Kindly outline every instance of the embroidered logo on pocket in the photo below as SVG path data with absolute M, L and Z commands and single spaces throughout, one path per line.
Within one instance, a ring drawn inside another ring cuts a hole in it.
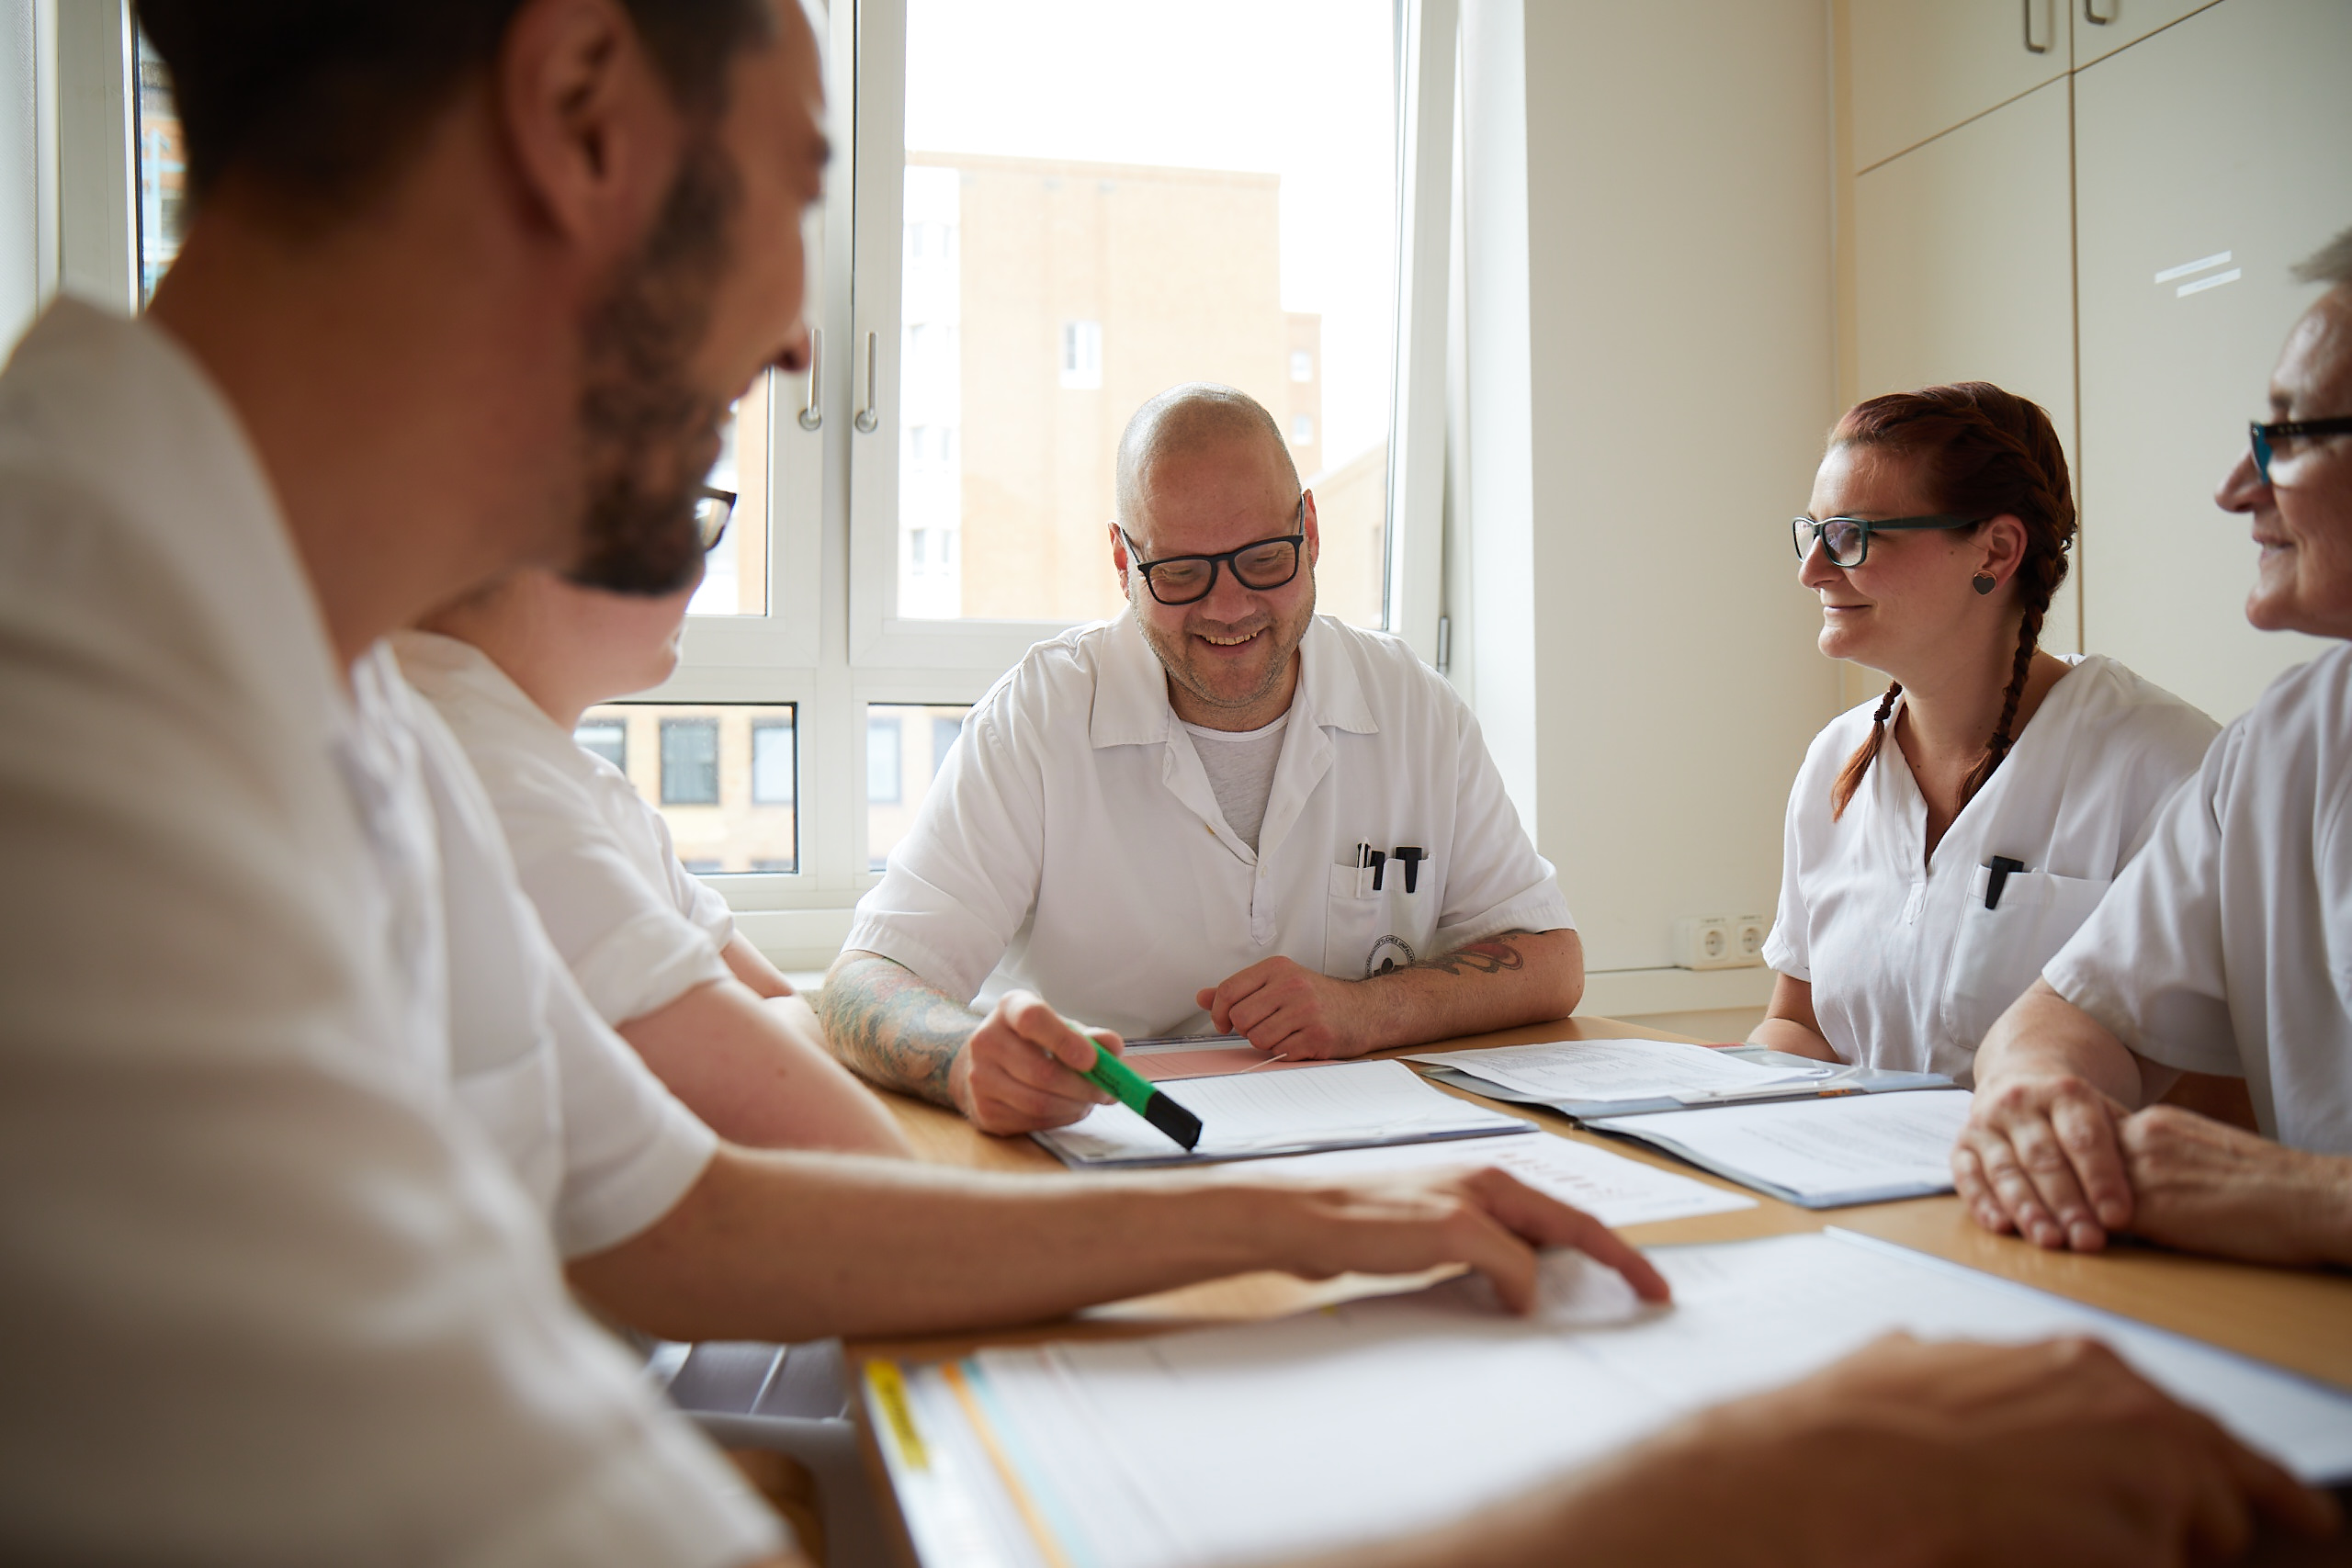
M 1364 972 L 1366 979 L 1414 963 L 1416 955 L 1413 949 L 1401 939 L 1392 934 L 1381 937 L 1374 945 L 1368 957 Z

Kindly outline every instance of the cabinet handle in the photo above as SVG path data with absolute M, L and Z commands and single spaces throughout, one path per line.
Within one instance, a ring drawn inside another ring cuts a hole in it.
M 2049 44 L 2036 45 L 2033 40 L 2031 23 L 2031 15 L 2036 0 L 2021 0 L 2021 7 L 2024 46 L 2029 52 L 2039 55 L 2048 53 L 2050 48 Z M 2086 0 L 2086 5 L 2089 5 L 2089 0 Z
M 2096 13 L 2095 0 L 2084 0 L 2083 14 L 2086 20 L 2094 25 L 2111 25 L 2117 18 L 2114 15 L 2101 16 Z
M 821 427 L 823 417 L 820 405 L 821 369 L 821 329 L 812 328 L 810 333 L 810 353 L 806 400 L 797 415 L 797 423 L 804 431 L 816 432 Z
M 861 434 L 872 434 L 878 426 L 876 379 L 877 333 L 869 330 L 865 339 L 865 403 L 854 418 L 854 428 Z

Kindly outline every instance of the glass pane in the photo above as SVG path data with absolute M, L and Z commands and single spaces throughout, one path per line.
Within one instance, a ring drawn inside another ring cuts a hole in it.
M 793 705 L 689 705 L 628 702 L 598 705 L 586 712 L 574 734 L 579 742 L 621 767 L 641 796 L 662 811 L 681 861 L 695 873 L 797 872 L 797 711 Z
M 1115 445 L 1127 419 L 1145 399 L 1186 379 L 1227 382 L 1259 399 L 1283 431 L 1321 518 L 1318 607 L 1361 625 L 1382 624 L 1396 232 L 1393 0 L 1214 0 L 1182 7 L 1130 0 L 909 0 L 898 610 L 901 616 L 1082 619 L 1116 614 L 1122 604 L 1107 549 Z
M 178 252 L 185 219 L 185 164 L 180 125 L 164 63 L 153 51 L 142 32 L 137 35 L 138 90 L 135 107 L 139 149 L 138 164 L 139 204 L 138 209 L 141 301 L 143 306 Z
M 707 717 L 665 717 L 661 724 L 661 802 L 665 805 L 716 805 L 718 799 L 717 721 Z
M 739 496 L 725 536 L 706 558 L 705 579 L 688 604 L 690 614 L 707 615 L 764 615 L 767 612 L 769 529 L 769 416 L 774 374 L 764 372 L 735 407 L 734 414 L 722 434 L 722 452 L 707 482 Z
M 967 705 L 873 705 L 867 707 L 868 771 L 867 774 L 869 870 L 883 870 L 889 853 L 903 838 L 969 711 Z

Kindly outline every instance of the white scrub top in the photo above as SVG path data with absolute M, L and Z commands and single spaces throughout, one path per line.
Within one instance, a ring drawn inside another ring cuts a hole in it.
M 1529 843 L 1466 705 L 1398 639 L 1317 615 L 1302 643 L 1300 676 L 1255 852 L 1226 822 L 1192 739 L 1168 702 L 1165 672 L 1128 614 L 1038 644 L 976 705 L 880 883 L 861 900 L 845 946 L 889 956 L 947 994 L 986 1007 L 1010 987 L 1033 989 L 1068 1015 L 1136 1037 L 1207 1031 L 1195 992 L 1275 954 L 1330 976 L 1353 979 L 1511 930 L 1539 931 L 1573 926 L 1552 868 Z M 1377 891 L 1355 868 L 1361 844 L 1388 855 Z M 1422 852 L 1409 877 L 1396 851 Z
M 2352 1155 L 2352 649 L 2339 647 L 2280 676 L 2211 750 L 2195 779 L 2165 807 L 2149 844 L 2092 918 L 2045 969 L 2050 985 L 2143 1055 L 2179 1068 L 2245 1078 L 2262 1131 L 2286 1144 L 2313 1151 Z
M 272 491 L 231 407 L 164 329 L 60 300 L 17 348 L 0 383 L 0 1275 L 18 1363 L 0 1384 L 0 1561 L 239 1562 L 737 1563 L 777 1548 L 775 1520 L 568 1300 L 548 1221 L 458 1101 L 446 1012 L 453 985 L 433 897 L 437 828 L 403 798 L 403 730 L 370 724 L 364 705 L 391 693 L 383 662 L 363 660 L 348 694 Z M 616 1215 L 585 1190 L 572 1214 L 590 1231 Z M 456 1059 L 492 1070 L 497 1061 L 461 1044 Z
M 394 639 L 403 672 L 455 734 L 494 807 L 519 875 L 551 940 L 598 1016 L 614 1026 L 657 1012 L 695 987 L 731 976 L 720 953 L 735 931 L 726 901 L 678 863 L 666 824 L 617 768 L 578 745 L 489 658 L 468 643 L 430 633 L 406 631 Z
M 1997 770 L 1951 822 L 1930 862 L 1926 853 L 1927 806 L 1892 730 L 1841 818 L 1831 819 L 1831 784 L 1870 730 L 1876 697 L 1835 719 L 1813 742 L 1792 790 L 1786 818 L 1782 892 L 1764 959 L 1776 971 L 1808 983 L 1824 1036 L 1843 1059 L 1876 1067 L 1943 1073 L 1971 1084 L 1974 1052 L 1995 1019 L 2030 986 L 2149 837 L 2158 807 L 2193 772 L 2218 728 L 2207 716 L 2104 656 L 2084 657 L 2053 686 Z M 2023 863 L 2007 877 L 1996 908 L 1985 908 L 1994 856 Z

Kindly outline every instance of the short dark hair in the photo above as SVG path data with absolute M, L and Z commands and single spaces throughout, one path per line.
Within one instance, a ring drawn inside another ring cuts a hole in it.
M 132 0 L 139 23 L 169 70 L 185 141 L 188 193 L 199 205 L 232 170 L 297 209 L 328 215 L 356 207 L 395 169 L 419 135 L 469 78 L 489 66 L 523 0 Z M 768 0 L 619 0 L 682 107 L 715 118 L 724 109 L 727 68 L 741 46 L 773 36 L 776 18 Z

